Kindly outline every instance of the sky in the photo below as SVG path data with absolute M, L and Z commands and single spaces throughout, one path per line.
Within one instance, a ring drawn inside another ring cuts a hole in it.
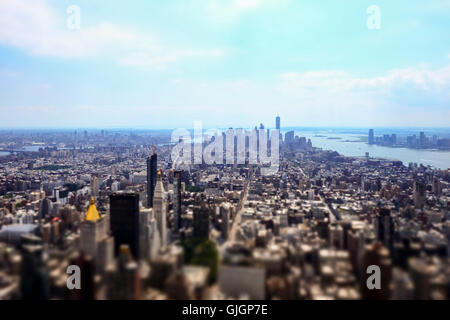
M 204 127 L 252 127 L 262 122 L 268 127 L 275 126 L 275 115 L 280 114 L 282 126 L 376 127 L 380 126 L 449 127 L 450 111 L 450 0 L 348 0 L 344 1 L 258 0 L 34 0 L 0 0 L 0 127 L 96 127 L 100 128 L 125 127 L 157 129 L 192 128 L 195 121 L 201 121 Z M 374 4 L 379 11 L 367 11 Z M 79 12 L 70 10 L 71 6 L 79 7 Z M 373 21 L 379 22 L 379 28 L 373 28 Z

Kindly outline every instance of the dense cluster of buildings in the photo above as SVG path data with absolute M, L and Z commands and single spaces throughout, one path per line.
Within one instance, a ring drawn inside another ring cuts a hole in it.
M 289 132 L 282 137 L 279 169 L 271 175 L 262 174 L 262 166 L 246 164 L 224 165 L 186 164 L 176 167 L 172 164 L 170 137 L 167 133 L 115 133 L 102 131 L 95 133 L 3 133 L 1 140 L 6 149 L 23 150 L 23 143 L 36 142 L 46 144 L 38 150 L 14 152 L 0 158 L 0 299 L 345 299 L 449 299 L 450 293 L 450 171 L 381 159 L 345 157 L 336 152 L 314 148 L 311 141 Z M 372 290 L 366 285 L 370 265 L 381 269 L 381 288 Z M 69 266 L 79 266 L 81 273 L 81 289 L 69 287 Z M 276 128 L 280 130 L 280 118 L 276 117 Z
M 433 135 L 430 137 L 426 136 L 424 132 L 420 132 L 419 137 L 415 134 L 406 136 L 402 139 L 398 138 L 396 134 L 384 134 L 381 136 L 375 136 L 374 129 L 369 129 L 368 142 L 371 145 L 377 145 L 393 147 L 405 147 L 419 149 L 439 149 L 446 150 L 450 149 L 450 139 L 446 138 L 438 137 L 437 135 Z

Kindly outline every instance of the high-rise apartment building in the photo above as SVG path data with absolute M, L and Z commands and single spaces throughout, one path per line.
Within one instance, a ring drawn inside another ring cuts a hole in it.
M 139 195 L 137 194 L 115 193 L 110 196 L 110 214 L 111 232 L 114 238 L 115 254 L 119 254 L 119 249 L 122 244 L 128 244 L 135 259 L 139 259 Z
M 425 183 L 424 183 L 421 181 L 416 180 L 415 182 L 414 180 L 413 197 L 414 204 L 416 208 L 420 208 L 423 206 L 425 198 L 426 187 Z
M 91 193 L 92 197 L 98 197 L 99 195 L 99 181 L 98 177 L 94 176 L 93 176 L 91 180 Z
M 157 225 L 161 240 L 161 246 L 163 247 L 167 245 L 167 202 L 166 193 L 162 182 L 161 171 L 158 171 L 158 179 L 156 184 L 153 202 L 153 210 L 157 224 Z
M 209 238 L 210 210 L 203 199 L 197 199 L 193 211 L 193 234 L 195 238 Z
M 369 132 L 368 143 L 371 145 L 373 145 L 375 141 L 374 140 L 374 129 L 370 129 Z
M 177 233 L 179 229 L 180 225 L 181 209 L 181 172 L 179 171 L 175 171 L 174 173 L 173 192 L 174 190 L 173 199 L 173 215 L 174 213 L 173 226 L 174 232 Z
M 157 155 L 155 151 L 153 151 L 153 153 L 147 160 L 147 206 L 149 207 L 153 207 L 153 200 L 157 178 Z

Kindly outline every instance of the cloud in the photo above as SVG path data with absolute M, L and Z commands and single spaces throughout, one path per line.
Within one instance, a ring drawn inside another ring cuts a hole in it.
M 235 6 L 239 8 L 256 8 L 262 5 L 263 0 L 235 0 L 234 3 Z
M 31 1 L 21 0 L 2 0 L 0 3 L 0 42 L 7 45 L 20 48 L 31 54 L 49 56 L 68 58 L 87 56 L 97 54 L 108 46 L 117 43 L 131 42 L 135 36 L 131 33 L 108 23 L 102 23 L 96 26 L 84 28 L 76 32 L 70 32 L 70 30 L 64 28 L 64 15 L 59 16 L 54 13 L 44 0 Z
M 206 16 L 210 18 L 210 23 L 215 24 L 224 25 L 232 24 L 239 20 L 242 15 L 265 7 L 274 6 L 279 6 L 287 3 L 290 0 L 211 0 L 207 2 L 207 11 Z
M 13 70 L 5 69 L 0 69 L 0 75 L 7 77 L 14 78 L 15 78 L 21 75 L 21 73 Z
M 219 57 L 223 55 L 225 51 L 218 49 L 213 49 L 211 50 L 181 50 L 156 53 L 137 52 L 127 56 L 121 59 L 120 62 L 121 64 L 126 66 L 141 67 L 146 67 L 155 68 L 160 70 L 166 68 L 168 64 L 173 63 L 180 60 L 184 58 L 202 58 Z
M 277 87 L 280 93 L 279 97 L 285 97 L 290 105 L 296 104 L 309 106 L 308 113 L 324 120 L 331 114 L 341 123 L 345 123 L 349 121 L 368 124 L 379 121 L 380 125 L 386 124 L 398 124 L 443 123 L 442 116 L 450 113 L 448 106 L 450 102 L 450 66 L 437 69 L 430 69 L 424 66 L 391 70 L 383 75 L 372 77 L 359 77 L 348 72 L 336 70 L 315 71 L 298 73 L 294 72 L 285 73 L 280 75 L 281 80 Z M 429 116 L 423 117 L 424 113 Z
M 450 66 L 431 70 L 425 66 L 418 66 L 413 68 L 395 69 L 375 77 L 360 77 L 351 73 L 339 70 L 327 70 L 303 72 L 290 72 L 282 74 L 277 78 L 263 80 L 241 79 L 209 81 L 172 80 L 171 95 L 148 100 L 153 102 L 146 105 L 139 105 L 140 101 L 129 100 L 125 103 L 104 99 L 105 105 L 93 105 L 86 107 L 75 105 L 58 108 L 51 108 L 13 109 L 30 115 L 29 122 L 36 121 L 37 114 L 43 122 L 61 118 L 61 125 L 95 125 L 86 122 L 83 110 L 89 110 L 93 122 L 102 117 L 102 125 L 149 125 L 147 115 L 151 116 L 152 124 L 167 128 L 190 125 L 196 119 L 202 120 L 206 126 L 227 127 L 250 127 L 260 123 L 272 124 L 274 115 L 281 114 L 285 126 L 447 126 L 450 115 L 449 103 L 450 99 Z M 17 123 L 16 113 L 4 112 L 3 123 Z M 102 114 L 108 113 L 108 118 L 103 120 Z
M 279 75 L 284 81 L 284 88 L 324 88 L 332 90 L 371 90 L 376 89 L 380 91 L 389 90 L 404 86 L 414 87 L 414 89 L 426 92 L 444 89 L 450 85 L 450 65 L 439 69 L 433 70 L 429 69 L 424 66 L 409 68 L 391 70 L 386 74 L 381 76 L 368 78 L 362 78 L 355 76 L 348 72 L 335 70 L 317 71 L 300 73 L 290 72 Z
M 171 63 L 183 58 L 192 58 L 209 56 L 216 57 L 220 56 L 220 50 L 197 50 L 181 48 L 173 48 L 162 44 L 161 40 L 154 35 L 142 34 L 134 30 L 108 22 L 103 21 L 91 26 L 85 26 L 81 19 L 81 28 L 77 30 L 69 30 L 66 26 L 66 14 L 57 15 L 45 0 L 0 0 L 0 43 L 10 46 L 19 48 L 30 54 L 35 55 L 63 58 L 77 58 L 110 56 L 122 65 L 131 66 L 146 66 L 162 69 Z

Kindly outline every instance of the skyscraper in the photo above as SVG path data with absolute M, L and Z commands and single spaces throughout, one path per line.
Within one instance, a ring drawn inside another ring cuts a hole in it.
M 280 118 L 277 114 L 276 121 L 276 129 L 279 130 L 280 130 Z
M 39 208 L 39 219 L 43 219 L 50 214 L 52 207 L 52 202 L 47 197 L 40 201 Z
M 20 286 L 21 298 L 24 300 L 45 300 L 49 298 L 50 294 L 50 283 L 48 271 L 43 253 L 43 246 L 39 244 L 33 245 L 23 245 L 21 249 L 21 255 L 20 276 Z
M 376 217 L 375 224 L 377 238 L 384 246 L 390 250 L 392 250 L 394 238 L 394 223 L 391 214 L 390 209 L 382 208 Z
M 141 293 L 141 282 L 138 265 L 130 252 L 131 248 L 127 245 L 121 245 L 119 251 L 119 253 L 116 265 L 109 270 L 108 269 L 107 280 L 111 288 L 108 292 L 108 299 L 117 300 L 125 300 L 140 299 Z
M 174 232 L 177 233 L 179 229 L 179 225 L 181 214 L 181 172 L 179 171 L 175 171 L 174 174 L 174 179 L 173 188 L 174 192 L 173 201 L 173 211 L 174 217 L 173 222 L 174 220 L 173 226 Z
M 426 145 L 426 137 L 424 132 L 420 132 L 420 146 L 422 146 L 422 147 Z
M 292 142 L 294 141 L 294 137 L 295 133 L 294 131 L 290 131 L 286 133 L 285 136 L 285 142 Z
M 135 259 L 139 259 L 139 195 L 135 194 L 115 193 L 110 196 L 110 214 L 111 232 L 114 238 L 115 254 L 118 255 L 120 246 L 123 244 L 128 244 Z
M 368 142 L 371 146 L 372 145 L 374 144 L 374 129 L 370 129 L 369 131 L 369 135 Z
M 194 238 L 209 238 L 209 214 L 210 210 L 206 205 L 204 200 L 199 197 L 196 200 L 196 205 L 194 206 L 193 213 L 194 217 L 193 218 L 193 232 Z
M 108 264 L 111 257 L 112 261 L 113 253 L 113 248 L 111 242 L 113 237 L 108 237 L 107 220 L 99 214 L 94 202 L 94 198 L 92 196 L 90 203 L 85 219 L 80 226 L 80 231 L 79 248 L 84 255 L 91 257 L 97 271 L 102 271 Z
M 426 186 L 424 182 L 417 180 L 414 181 L 413 190 L 413 198 L 414 204 L 416 208 L 422 208 L 424 203 L 425 199 Z
M 157 178 L 157 155 L 155 151 L 156 150 L 153 150 L 153 154 L 147 159 L 147 206 L 149 207 L 153 207 L 153 200 L 155 189 Z
M 98 197 L 99 195 L 99 181 L 97 177 L 95 176 L 93 176 L 91 182 L 91 196 L 94 197 Z
M 153 209 L 155 216 L 159 233 L 161 238 L 161 246 L 163 247 L 167 245 L 167 224 L 166 220 L 167 214 L 167 203 L 165 190 L 162 182 L 161 171 L 158 171 L 158 178 L 155 189 L 154 198 L 154 202 Z
M 94 198 L 92 197 L 89 208 L 84 221 L 80 224 L 80 248 L 83 253 L 92 257 L 95 258 L 97 254 L 97 250 L 98 242 L 105 236 L 104 221 L 100 216 L 95 205 Z
M 432 192 L 436 195 L 441 195 L 442 191 L 442 187 L 439 178 L 435 177 L 433 180 L 432 185 Z
M 228 203 L 223 203 L 219 208 L 220 215 L 222 223 L 221 226 L 222 236 L 226 239 L 228 238 L 230 226 L 230 217 L 231 205 Z

